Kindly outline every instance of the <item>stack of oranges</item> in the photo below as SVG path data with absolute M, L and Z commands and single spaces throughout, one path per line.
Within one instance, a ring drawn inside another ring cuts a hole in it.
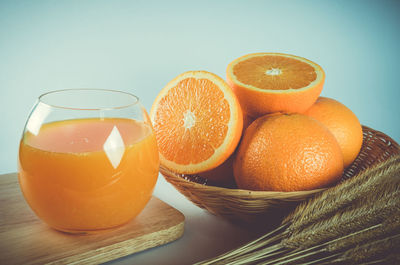
M 210 72 L 202 71 L 191 71 L 180 74 L 162 89 L 154 102 L 150 113 L 157 139 L 162 166 L 176 173 L 183 174 L 196 174 L 220 184 L 235 182 L 240 189 L 272 191 L 294 191 L 307 190 L 325 187 L 337 181 L 345 168 L 351 164 L 359 153 L 362 143 L 362 129 L 359 121 L 352 111 L 336 100 L 319 96 L 322 90 L 325 79 L 325 74 L 321 67 L 312 61 L 293 55 L 274 53 L 256 53 L 243 56 L 231 62 L 227 68 L 227 81 Z

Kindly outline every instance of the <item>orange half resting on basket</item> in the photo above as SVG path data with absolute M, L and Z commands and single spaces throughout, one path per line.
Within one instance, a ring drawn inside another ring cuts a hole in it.
M 236 96 L 223 79 L 212 73 L 204 71 L 190 71 L 179 75 L 171 81 L 160 91 L 153 104 L 150 113 L 156 135 L 159 151 L 161 165 L 174 172 L 182 174 L 194 174 L 213 169 L 224 162 L 234 151 L 240 139 L 243 125 L 243 114 Z
M 307 110 L 317 99 L 322 90 L 325 78 L 325 74 L 322 68 L 317 64 L 304 58 L 292 55 L 276 53 L 256 53 L 243 56 L 231 62 L 227 68 L 227 81 L 234 91 L 237 96 L 244 111 L 251 116 L 256 118 L 265 114 L 274 112 L 301 113 Z

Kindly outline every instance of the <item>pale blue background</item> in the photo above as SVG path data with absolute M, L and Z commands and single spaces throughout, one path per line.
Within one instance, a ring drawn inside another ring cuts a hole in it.
M 160 88 L 178 74 L 188 70 L 208 70 L 225 78 L 225 68 L 230 61 L 244 54 L 255 52 L 281 52 L 294 54 L 308 58 L 320 64 L 326 72 L 326 82 L 322 95 L 335 98 L 353 110 L 362 123 L 384 132 L 396 140 L 400 141 L 399 108 L 400 88 L 399 84 L 400 46 L 400 1 L 379 1 L 0 1 L 0 117 L 1 121 L 0 156 L 0 173 L 16 171 L 16 164 L 18 144 L 24 123 L 37 96 L 46 91 L 65 88 L 88 87 L 120 89 L 137 94 L 148 111 Z
M 308 58 L 320 64 L 326 72 L 326 82 L 322 95 L 337 99 L 354 111 L 362 123 L 382 131 L 400 142 L 399 107 L 400 89 L 399 83 L 400 47 L 400 1 L 234 1 L 92 1 L 88 0 L 72 1 L 8 1 L 0 0 L 0 174 L 16 171 L 18 145 L 24 124 L 32 106 L 39 95 L 50 90 L 67 88 L 88 87 L 119 89 L 137 94 L 148 111 L 160 89 L 175 76 L 188 70 L 207 70 L 224 77 L 227 64 L 239 56 L 254 52 L 280 52 L 294 54 Z M 200 209 L 187 200 L 160 176 L 154 194 L 182 212 L 186 216 L 184 237 L 171 244 L 114 261 L 113 264 L 188 264 L 218 255 L 247 241 L 262 233 L 259 229 L 235 226 Z

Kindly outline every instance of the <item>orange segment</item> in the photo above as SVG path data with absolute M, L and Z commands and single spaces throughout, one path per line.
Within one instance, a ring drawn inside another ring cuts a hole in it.
M 276 53 L 256 53 L 243 56 L 235 60 L 228 65 L 227 72 L 227 80 L 237 96 L 244 111 L 254 117 L 258 117 L 268 113 L 279 112 L 304 112 L 315 102 L 322 90 L 325 74 L 320 66 L 306 59 L 292 55 Z
M 185 174 L 193 174 L 209 170 L 216 167 L 226 160 L 233 152 L 240 138 L 243 124 L 243 117 L 239 103 L 231 89 L 221 78 L 211 73 L 203 71 L 191 71 L 182 74 L 175 78 L 162 89 L 153 104 L 150 114 L 156 134 L 160 155 L 161 164 L 174 172 Z

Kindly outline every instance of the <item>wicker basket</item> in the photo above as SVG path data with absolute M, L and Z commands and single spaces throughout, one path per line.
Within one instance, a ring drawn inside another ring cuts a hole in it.
M 255 191 L 244 190 L 238 189 L 213 186 L 202 183 L 204 181 L 195 176 L 182 175 L 171 172 L 161 166 L 160 171 L 167 181 L 173 185 L 177 190 L 198 206 L 207 210 L 211 213 L 228 219 L 235 222 L 246 223 L 263 222 L 267 219 L 269 224 L 273 225 L 281 220 L 283 216 L 300 202 L 325 189 L 291 192 Z M 360 153 L 352 165 L 347 168 L 342 177 L 342 181 L 352 177 L 364 170 L 379 162 L 383 161 L 396 154 L 400 154 L 400 146 L 392 139 L 383 133 L 364 126 L 363 127 L 363 144 Z

